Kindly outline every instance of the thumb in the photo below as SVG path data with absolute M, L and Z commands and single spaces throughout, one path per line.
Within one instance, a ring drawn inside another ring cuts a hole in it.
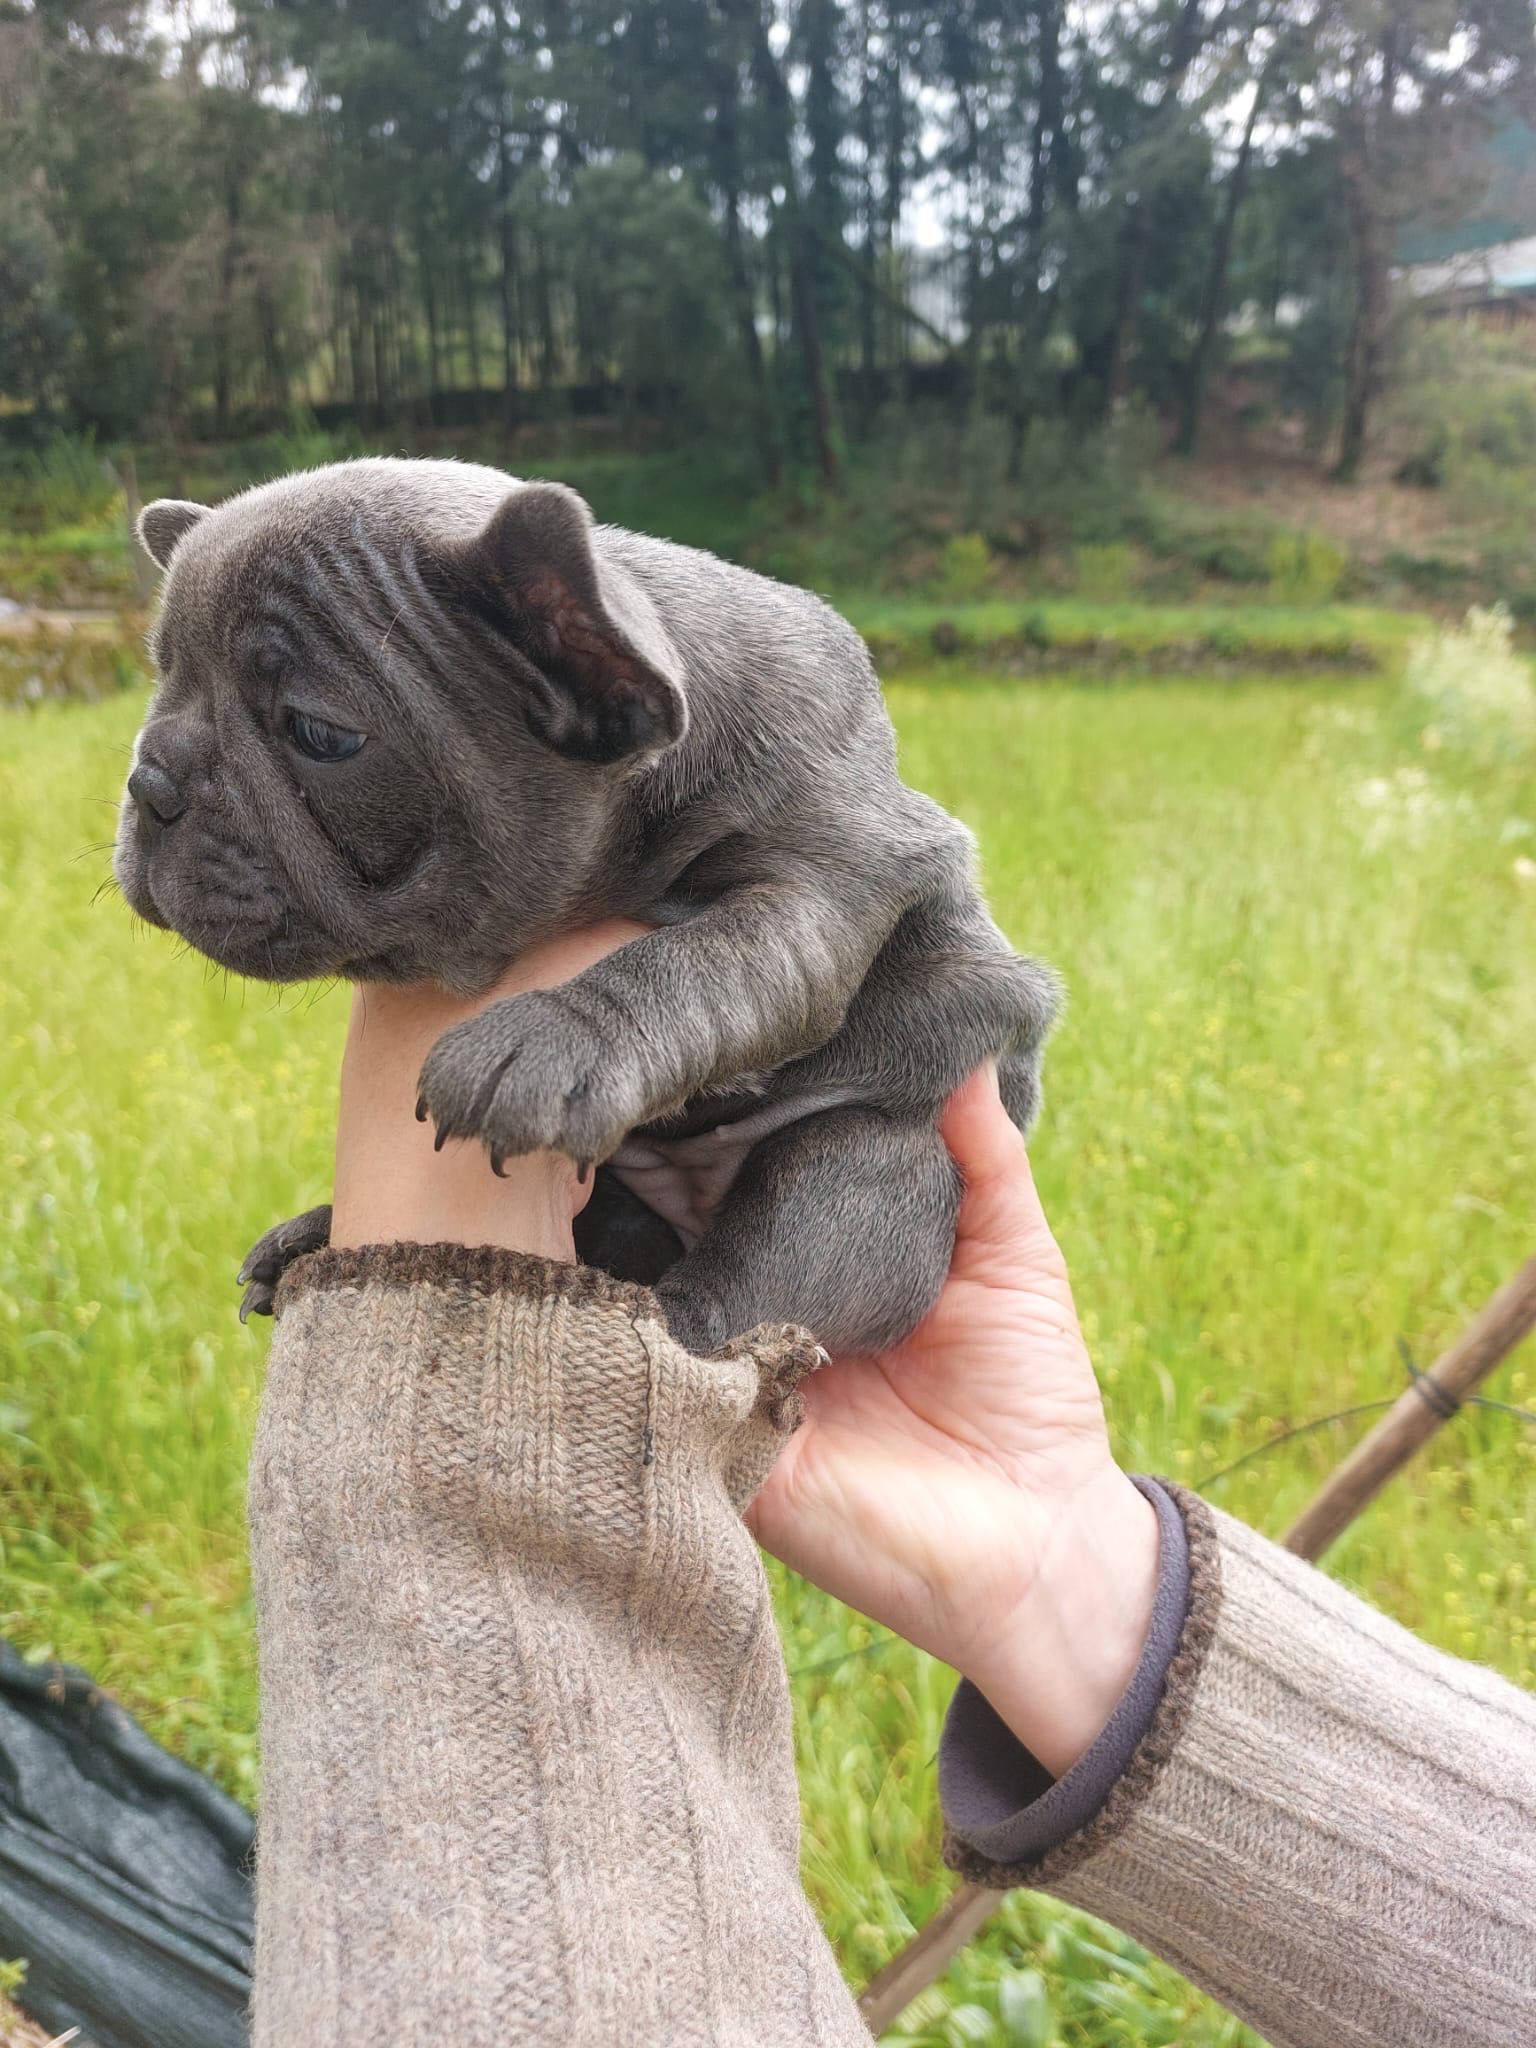
M 957 1261 L 968 1255 L 1004 1254 L 1011 1260 L 1054 1278 L 1065 1278 L 1064 1263 L 1040 1203 L 1023 1138 L 1002 1104 L 995 1063 L 989 1061 L 951 1095 L 939 1120 L 939 1130 L 964 1180 L 964 1190 L 957 1226 Z

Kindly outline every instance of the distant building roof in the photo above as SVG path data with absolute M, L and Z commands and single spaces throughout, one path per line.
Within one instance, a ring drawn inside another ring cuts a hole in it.
M 1459 276 L 1472 258 L 1474 272 L 1486 272 L 1502 289 L 1527 289 L 1536 283 L 1536 134 L 1524 120 L 1510 119 L 1500 124 L 1487 138 L 1482 154 L 1487 173 L 1480 190 L 1473 192 L 1457 220 L 1411 223 L 1399 234 L 1394 253 L 1397 264 L 1413 273 L 1454 269 Z M 1415 290 L 1423 288 L 1416 273 L 1412 278 Z
M 1400 278 L 1414 295 L 1463 306 L 1536 294 L 1536 132 L 1522 120 L 1508 119 L 1491 131 L 1481 150 L 1481 173 L 1457 219 L 1411 222 L 1398 236 L 1393 254 Z
M 1471 249 L 1438 261 L 1425 261 L 1403 266 L 1402 275 L 1415 297 L 1484 301 L 1536 292 L 1536 235 L 1526 235 L 1491 247 Z

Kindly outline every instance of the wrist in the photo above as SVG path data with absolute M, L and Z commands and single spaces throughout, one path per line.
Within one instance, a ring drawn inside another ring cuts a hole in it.
M 1017 1603 L 984 1620 L 973 1632 L 974 1648 L 958 1666 L 1024 1746 L 1055 1778 L 1064 1775 L 1097 1739 L 1134 1676 L 1146 1643 L 1158 1581 L 1159 1541 L 1157 1514 L 1150 1502 L 1118 1467 L 1109 1465 L 1062 1502 L 1043 1537 L 1035 1537 L 1037 1562 Z M 1031 1503 L 1031 1520 L 1038 1518 L 1038 1503 Z
M 573 1167 L 564 1159 L 542 1153 L 508 1164 L 502 1179 L 494 1176 L 480 1146 L 456 1147 L 462 1157 L 432 1154 L 429 1140 L 424 1156 L 410 1158 L 403 1133 L 385 1157 L 373 1158 L 367 1146 L 338 1152 L 330 1240 L 336 1248 L 352 1248 L 399 1242 L 493 1247 L 569 1264 L 575 1257 L 571 1218 L 576 1204 Z
M 485 1244 L 569 1263 L 574 1257 L 571 1219 L 581 1204 L 572 1163 L 558 1154 L 539 1152 L 508 1159 L 501 1177 L 494 1175 L 484 1148 L 478 1141 L 455 1141 L 438 1149 L 431 1126 L 416 1119 L 415 1103 L 420 1063 L 455 1014 L 454 1000 L 434 988 L 368 988 L 357 995 L 341 1071 L 331 1239 L 338 1248 L 395 1242 Z

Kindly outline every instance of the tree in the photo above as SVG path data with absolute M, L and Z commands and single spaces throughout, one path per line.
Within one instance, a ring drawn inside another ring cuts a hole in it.
M 254 412 L 281 417 L 294 394 L 340 402 L 372 421 L 463 417 L 463 387 L 513 422 L 531 402 L 636 405 L 643 391 L 663 425 L 691 432 L 729 387 L 765 481 L 802 451 L 828 487 L 842 475 L 842 411 L 868 431 L 886 394 L 942 387 L 964 415 L 955 438 L 1002 487 L 1024 475 L 1036 421 L 1054 415 L 1076 437 L 1128 399 L 1170 417 L 1193 446 L 1235 300 L 1306 308 L 1285 342 L 1286 387 L 1337 405 L 1340 474 L 1357 469 L 1391 357 L 1393 245 L 1406 207 L 1448 201 L 1493 109 L 1530 90 L 1530 0 L 998 0 L 583 0 L 232 0 L 227 15 L 123 0 L 0 0 L 0 244 L 5 372 L 19 395 L 112 430 L 203 421 L 229 434 Z M 656 357 L 661 310 L 674 324 L 664 365 Z M 918 263 L 913 232 L 946 239 Z
M 49 228 L 33 196 L 23 189 L 0 196 L 0 393 L 47 410 L 58 389 L 58 363 L 70 340 L 71 326 L 56 296 L 57 253 Z
M 1334 136 L 1354 266 L 1354 308 L 1346 360 L 1343 416 L 1335 478 L 1348 482 L 1358 474 L 1386 373 L 1392 314 L 1391 264 L 1394 235 L 1410 210 L 1421 213 L 1448 197 L 1447 180 L 1457 175 L 1467 131 L 1485 128 L 1490 107 L 1530 85 L 1534 18 L 1524 0 L 1322 0 L 1314 27 L 1316 105 Z

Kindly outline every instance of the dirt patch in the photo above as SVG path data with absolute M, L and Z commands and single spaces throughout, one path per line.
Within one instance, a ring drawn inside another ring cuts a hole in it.
M 1375 563 L 1393 552 L 1461 556 L 1472 566 L 1474 554 L 1450 544 L 1447 509 L 1442 494 L 1395 481 L 1396 450 L 1381 451 L 1366 462 L 1358 482 L 1345 486 L 1328 481 L 1328 459 L 1308 447 L 1298 422 L 1283 423 L 1266 431 L 1235 422 L 1214 409 L 1198 458 L 1193 463 L 1169 459 L 1157 465 L 1157 482 L 1171 493 L 1191 500 L 1209 512 L 1259 517 L 1285 527 L 1318 532 L 1358 560 Z

